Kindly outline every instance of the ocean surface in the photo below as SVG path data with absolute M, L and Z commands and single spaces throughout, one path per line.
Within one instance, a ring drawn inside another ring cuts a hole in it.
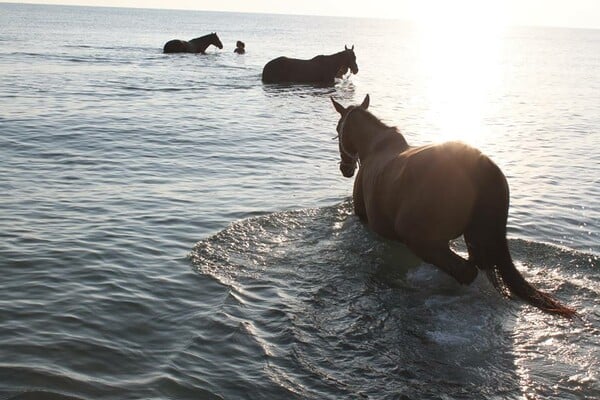
M 401 21 L 155 10 L 0 4 L 0 399 L 599 399 L 600 387 L 600 31 L 553 28 L 512 28 L 502 31 L 473 31 L 456 26 L 422 28 Z M 458 139 L 482 149 L 502 168 L 510 184 L 509 245 L 517 266 L 529 281 L 577 309 L 581 317 L 572 321 L 544 314 L 520 301 L 503 299 L 482 274 L 466 288 L 431 266 L 422 263 L 400 244 L 385 241 L 369 232 L 351 212 L 352 181 L 341 177 L 335 128 L 338 116 L 328 97 L 333 96 L 344 105 L 359 103 L 369 92 L 372 112 L 389 124 L 398 126 L 412 145 Z M 340 51 L 354 44 L 360 72 L 326 87 L 262 85 L 260 77 L 263 64 L 280 55 L 306 58 Z M 162 54 L 163 43 L 174 38 L 188 39 L 217 31 L 225 49 L 209 48 L 206 55 Z M 236 39 L 246 42 L 246 55 L 233 54 Z

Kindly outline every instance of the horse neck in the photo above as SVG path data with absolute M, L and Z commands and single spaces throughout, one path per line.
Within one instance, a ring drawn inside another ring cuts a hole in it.
M 356 125 L 349 129 L 344 138 L 350 142 L 353 148 L 357 150 L 359 159 L 363 161 L 367 158 L 374 152 L 380 150 L 380 146 L 385 142 L 385 149 L 394 149 L 394 151 L 401 152 L 405 150 L 409 147 L 403 135 L 399 132 L 397 128 L 388 126 L 372 117 L 367 116 L 366 112 L 359 112 L 356 116 Z
M 330 56 L 332 61 L 331 63 L 336 72 L 342 67 L 347 65 L 345 51 L 341 51 L 343 52 L 336 53 Z
M 324 65 L 327 71 L 329 71 L 334 75 L 338 72 L 339 68 L 345 65 L 344 60 L 344 52 L 339 52 L 341 53 L 337 53 L 325 56 L 318 56 L 323 64 L 320 65 Z
M 207 35 L 190 40 L 189 43 L 196 47 L 199 51 L 204 52 L 209 45 L 211 44 L 210 41 L 210 35 Z

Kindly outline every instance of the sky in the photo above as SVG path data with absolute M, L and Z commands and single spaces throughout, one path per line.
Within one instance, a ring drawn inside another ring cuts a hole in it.
M 158 8 L 223 11 L 336 16 L 393 18 L 421 23 L 429 23 L 449 19 L 459 21 L 476 20 L 483 24 L 490 22 L 503 25 L 552 26 L 600 29 L 600 0 L 368 0 L 349 0 L 343 1 L 335 0 L 183 0 L 22 0 L 0 0 L 0 2 L 12 2 L 123 7 L 146 8 Z

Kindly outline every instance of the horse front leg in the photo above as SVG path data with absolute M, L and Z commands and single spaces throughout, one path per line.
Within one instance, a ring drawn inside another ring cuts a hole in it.
M 362 184 L 362 176 L 360 168 L 355 179 L 353 191 L 353 204 L 355 215 L 357 215 L 365 224 L 368 223 L 366 208 L 364 200 Z

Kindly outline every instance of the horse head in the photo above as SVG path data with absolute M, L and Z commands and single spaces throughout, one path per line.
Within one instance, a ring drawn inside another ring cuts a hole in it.
M 344 53 L 345 57 L 345 66 L 350 69 L 353 74 L 357 74 L 358 72 L 358 67 L 356 63 L 356 57 L 354 51 L 354 46 L 353 44 L 351 48 L 348 48 L 345 44 L 345 49 Z
M 351 135 L 349 134 L 352 128 L 348 123 L 349 118 L 353 111 L 357 109 L 367 110 L 368 108 L 370 99 L 368 93 L 361 104 L 357 106 L 351 106 L 345 107 L 330 97 L 336 111 L 341 115 L 336 128 L 341 161 L 340 162 L 340 171 L 344 177 L 351 178 L 354 174 L 359 159 L 358 154 L 358 150 L 353 142 Z
M 214 31 L 211 35 L 211 44 L 219 48 L 219 49 L 223 49 L 223 45 L 221 41 L 217 35 Z

